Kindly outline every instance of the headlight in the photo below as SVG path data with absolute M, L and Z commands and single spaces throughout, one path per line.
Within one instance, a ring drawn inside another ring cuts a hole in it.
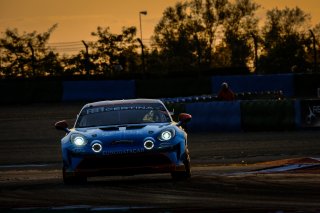
M 175 132 L 173 131 L 175 130 L 166 130 L 162 132 L 161 133 L 158 139 L 161 141 L 167 141 L 174 137 Z
M 71 142 L 77 146 L 84 146 L 87 142 L 88 141 L 84 138 L 85 137 L 79 134 L 74 134 L 72 135 L 71 136 Z

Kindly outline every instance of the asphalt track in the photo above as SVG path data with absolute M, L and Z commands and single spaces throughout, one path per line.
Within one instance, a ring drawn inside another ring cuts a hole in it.
M 320 131 L 260 132 L 208 133 L 189 133 L 189 140 L 193 175 L 191 179 L 186 181 L 172 181 L 169 174 L 89 178 L 88 184 L 67 186 L 62 183 L 61 176 L 61 159 L 59 139 L 63 136 L 63 132 L 56 131 L 53 127 L 55 121 L 66 119 L 72 124 L 77 113 L 81 109 L 82 103 L 57 104 L 8 105 L 0 107 L 0 211 L 18 212 L 27 211 L 37 212 L 50 211 L 84 212 L 93 211 L 118 212 L 320 212 L 320 175 L 319 171 L 320 143 Z

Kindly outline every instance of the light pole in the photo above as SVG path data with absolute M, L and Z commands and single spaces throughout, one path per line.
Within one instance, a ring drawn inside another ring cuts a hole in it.
M 314 72 L 317 72 L 317 57 L 316 42 L 316 38 L 312 30 L 310 29 L 309 31 L 313 39 L 313 47 L 314 63 Z
M 86 75 L 89 76 L 90 74 L 89 62 L 89 58 L 88 45 L 87 44 L 83 39 L 82 42 L 84 45 L 86 50 L 85 59 L 85 65 Z
M 143 15 L 147 15 L 147 11 L 140 11 L 139 14 L 140 30 L 140 38 L 142 42 L 142 30 L 141 17 L 141 13 Z
M 147 11 L 140 11 L 139 14 L 140 30 L 140 39 L 138 39 L 139 42 L 141 46 L 141 50 L 142 64 L 142 70 L 144 74 L 145 72 L 145 66 L 144 51 L 144 47 L 142 39 L 143 39 L 142 36 L 142 31 L 141 18 L 141 14 L 143 15 L 147 15 Z

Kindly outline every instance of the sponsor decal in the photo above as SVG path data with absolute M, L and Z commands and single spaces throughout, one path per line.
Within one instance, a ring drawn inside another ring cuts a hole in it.
M 74 148 L 73 151 L 75 153 L 85 153 L 86 151 L 84 149 L 78 148 Z
M 85 110 L 85 114 L 89 115 L 90 114 L 106 112 L 114 111 L 129 110 L 164 110 L 163 107 L 159 106 L 118 106 L 116 107 L 101 107 L 89 108 Z
M 320 100 L 304 100 L 306 101 L 301 101 L 301 122 L 303 127 L 320 127 Z
M 103 151 L 103 155 L 112 155 L 127 154 L 133 154 L 145 152 L 145 149 L 143 148 L 139 148 L 135 149 L 129 149 L 125 150 L 109 151 Z

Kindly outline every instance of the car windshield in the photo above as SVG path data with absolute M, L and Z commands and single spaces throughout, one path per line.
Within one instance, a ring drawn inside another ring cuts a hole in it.
M 96 107 L 91 107 L 83 109 L 80 114 L 77 120 L 75 128 L 80 128 L 100 126 L 116 125 L 129 124 L 154 123 L 166 123 L 171 122 L 171 118 L 168 113 L 164 106 L 160 104 L 150 104 L 146 105 L 123 105 Z

